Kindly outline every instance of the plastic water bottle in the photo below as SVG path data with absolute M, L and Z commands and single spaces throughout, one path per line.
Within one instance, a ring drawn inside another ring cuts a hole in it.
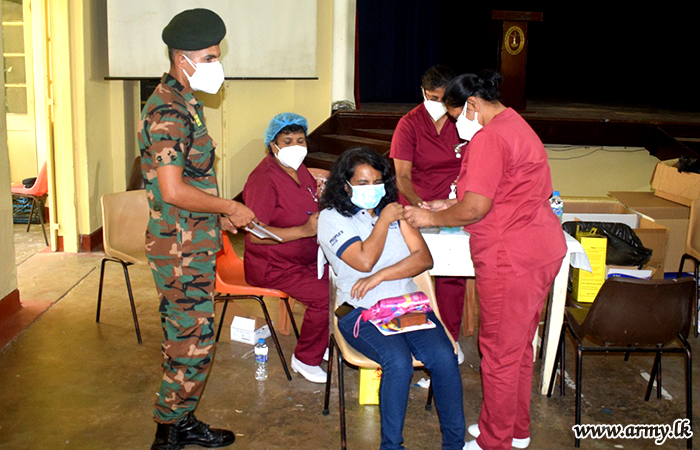
M 259 381 L 263 381 L 267 379 L 268 375 L 267 371 L 268 347 L 265 343 L 265 339 L 259 339 L 255 347 L 255 362 L 256 368 L 255 375 L 255 379 Z
M 559 191 L 554 191 L 552 197 L 549 199 L 552 210 L 557 217 L 561 223 L 562 222 L 563 210 L 564 207 L 563 200 L 561 199 Z

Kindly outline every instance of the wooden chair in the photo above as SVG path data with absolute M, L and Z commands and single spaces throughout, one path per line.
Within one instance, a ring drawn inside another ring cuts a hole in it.
M 298 340 L 299 334 L 289 302 L 289 295 L 284 292 L 278 290 L 251 286 L 245 281 L 245 277 L 243 260 L 237 256 L 229 238 L 228 234 L 224 233 L 222 250 L 216 256 L 216 293 L 215 300 L 220 300 L 224 302 L 221 316 L 215 341 L 219 340 L 229 300 L 254 300 L 258 302 L 261 308 L 275 344 L 281 362 L 288 380 L 292 379 L 291 375 L 263 297 L 276 297 L 285 303 L 287 313 Z
M 347 446 L 346 435 L 345 405 L 344 386 L 343 363 L 356 367 L 369 368 L 373 369 L 380 368 L 379 364 L 354 349 L 344 338 L 338 328 L 338 320 L 334 313 L 337 306 L 337 290 L 335 284 L 335 274 L 329 267 L 330 311 L 332 326 L 330 334 L 329 355 L 323 414 L 328 416 L 334 352 L 337 352 L 337 367 L 341 445 L 342 450 L 346 450 Z M 414 277 L 414 281 L 417 285 L 419 291 L 424 292 L 430 299 L 431 306 L 438 318 L 440 318 L 439 312 L 435 298 L 435 293 L 433 281 L 430 274 L 426 271 Z M 425 408 L 430 411 L 432 405 L 432 383 L 431 383 Z M 420 368 L 424 365 L 413 357 L 413 368 Z M 446 334 L 452 343 L 456 353 L 455 343 L 450 333 L 445 329 Z
M 102 259 L 97 304 L 96 322 L 99 322 L 102 297 L 105 266 L 107 262 L 118 262 L 123 269 L 135 327 L 138 343 L 142 342 L 128 269 L 131 264 L 147 264 L 148 262 L 145 251 L 145 235 L 149 218 L 149 210 L 147 196 L 145 190 L 136 190 L 103 195 L 101 200 L 103 225 L 103 243 L 106 256 Z
M 657 398 L 661 398 L 661 354 L 666 353 L 681 353 L 685 355 L 686 369 L 686 414 L 692 425 L 692 372 L 691 349 L 687 339 L 690 330 L 695 287 L 694 280 L 687 278 L 672 280 L 650 280 L 619 278 L 615 277 L 605 281 L 590 308 L 567 307 L 565 324 L 562 328 L 556 364 L 560 363 L 560 372 L 563 376 L 565 328 L 569 330 L 577 350 L 576 365 L 576 383 L 575 424 L 581 425 L 582 362 L 584 353 L 616 352 L 621 353 L 637 352 L 655 353 L 655 358 L 644 401 L 649 399 L 655 380 L 657 385 Z M 549 383 L 548 396 L 551 396 L 556 373 L 555 369 Z M 676 340 L 680 341 L 680 346 L 666 346 Z M 692 438 L 687 439 L 687 448 L 692 448 Z M 580 439 L 576 437 L 575 446 L 580 447 Z M 562 377 L 561 395 L 564 390 Z

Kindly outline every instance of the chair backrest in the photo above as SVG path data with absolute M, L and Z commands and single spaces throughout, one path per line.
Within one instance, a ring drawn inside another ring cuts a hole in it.
M 48 185 L 47 164 L 45 161 L 43 165 L 39 172 L 35 181 L 31 188 L 27 189 L 24 194 L 26 194 L 40 197 L 48 193 Z
M 695 285 L 692 278 L 684 278 L 675 280 L 648 280 L 615 277 L 605 280 L 580 328 L 582 336 L 595 342 L 610 345 L 641 345 L 646 346 L 663 345 L 674 339 L 680 334 L 687 338 L 690 326 Z
M 689 221 L 688 230 L 685 253 L 686 253 L 700 260 L 700 199 L 695 199 L 691 205 L 690 217 Z
M 126 189 L 128 191 L 132 190 L 145 189 L 145 184 L 141 167 L 141 156 L 137 156 L 133 162 L 129 178 Z
M 228 233 L 222 231 L 222 249 L 216 254 L 216 273 L 217 279 L 225 280 L 229 283 L 241 284 L 245 285 L 244 265 L 243 261 L 236 253 L 231 243 Z
M 137 190 L 102 195 L 103 241 L 105 253 L 109 256 L 133 263 L 147 263 L 145 252 L 145 235 L 149 219 L 149 210 L 146 190 Z

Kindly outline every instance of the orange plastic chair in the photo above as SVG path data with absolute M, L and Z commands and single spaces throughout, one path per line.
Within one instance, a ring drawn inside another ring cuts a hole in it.
M 49 245 L 47 235 L 44 226 L 44 214 L 43 209 L 48 193 L 48 186 L 47 165 L 45 161 L 34 183 L 30 188 L 25 188 L 22 183 L 18 183 L 11 185 L 11 192 L 14 197 L 26 197 L 32 200 L 28 223 L 27 232 L 29 231 L 35 210 L 37 211 L 45 241 L 47 246 Z
M 215 341 L 219 340 L 229 300 L 256 300 L 260 305 L 288 380 L 292 378 L 267 308 L 263 300 L 263 296 L 280 298 L 284 302 L 297 339 L 299 334 L 292 312 L 288 294 L 278 290 L 251 286 L 245 280 L 243 260 L 236 254 L 228 235 L 224 233 L 222 250 L 218 252 L 216 259 L 216 280 L 215 287 L 216 293 L 215 300 L 222 300 L 224 304 Z

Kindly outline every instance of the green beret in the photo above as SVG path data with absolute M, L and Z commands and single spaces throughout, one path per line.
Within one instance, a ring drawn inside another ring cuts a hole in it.
M 163 29 L 162 38 L 166 45 L 171 48 L 181 50 L 192 51 L 204 49 L 219 44 L 226 34 L 226 28 L 224 22 L 218 14 L 210 10 L 201 8 L 197 8 L 183 11 L 174 16 L 167 26 Z

